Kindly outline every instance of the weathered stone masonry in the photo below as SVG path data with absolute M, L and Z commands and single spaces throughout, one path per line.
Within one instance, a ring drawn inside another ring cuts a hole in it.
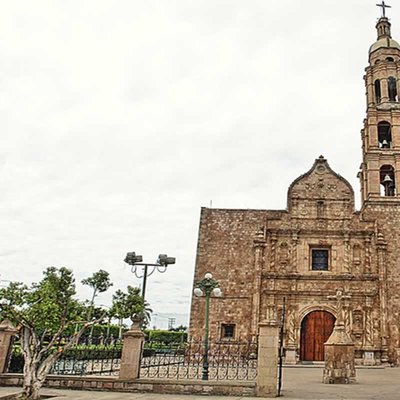
M 391 38 L 389 20 L 382 17 L 377 24 L 378 40 L 370 49 L 369 62 L 365 78 L 367 93 L 367 115 L 362 132 L 363 161 L 359 175 L 361 184 L 362 206 L 360 211 L 355 210 L 353 189 L 345 179 L 333 171 L 322 156 L 316 160 L 312 168 L 293 182 L 288 189 L 287 210 L 235 210 L 202 208 L 201 215 L 194 282 L 200 280 L 206 272 L 212 272 L 223 290 L 223 297 L 212 299 L 210 314 L 210 335 L 223 340 L 251 338 L 257 335 L 259 323 L 279 317 L 285 296 L 287 307 L 285 337 L 286 360 L 293 363 L 310 357 L 307 341 L 315 339 L 315 347 L 320 339 L 314 337 L 322 328 L 315 325 L 316 333 L 304 332 L 310 327 L 304 323 L 313 311 L 324 311 L 336 317 L 334 303 L 327 298 L 339 289 L 350 296 L 344 305 L 346 331 L 350 334 L 355 344 L 357 364 L 400 363 L 400 191 L 395 186 L 400 180 L 400 104 L 397 89 L 400 94 L 400 45 Z M 192 298 L 190 335 L 198 337 L 203 336 L 204 318 L 204 298 Z M 234 337 L 224 337 L 224 326 L 230 326 Z M 316 357 L 318 349 L 312 348 Z

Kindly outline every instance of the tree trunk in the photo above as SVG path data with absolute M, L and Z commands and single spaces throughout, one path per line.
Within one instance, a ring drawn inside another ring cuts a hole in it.
M 40 363 L 40 358 L 39 354 L 40 348 L 38 348 L 35 335 L 30 328 L 23 327 L 21 333 L 21 345 L 25 360 L 23 374 L 24 375 L 22 399 L 36 400 L 40 398 L 40 390 L 44 382 L 46 374 L 41 374 L 41 370 L 43 369 L 43 365 L 49 365 L 49 370 L 54 362 L 47 359 Z
M 40 397 L 40 390 L 44 383 L 48 374 L 55 363 L 62 355 L 67 350 L 73 345 L 76 344 L 84 331 L 89 325 L 85 324 L 73 338 L 60 349 L 57 352 L 52 346 L 54 343 L 55 338 L 59 336 L 60 332 L 57 332 L 50 341 L 48 347 L 43 348 L 33 328 L 24 325 L 21 330 L 21 348 L 25 361 L 23 373 L 24 377 L 23 388 L 23 392 L 20 398 L 26 400 L 38 400 Z
M 40 398 L 39 392 L 42 386 L 43 382 L 42 380 L 38 378 L 38 374 L 39 364 L 31 361 L 26 359 L 24 367 L 24 377 L 22 399 L 36 400 Z
M 21 395 L 21 399 L 28 400 L 36 400 L 40 399 L 40 392 L 41 386 L 42 385 L 37 382 L 32 384 L 27 385 L 26 386 L 24 382 L 22 397 Z

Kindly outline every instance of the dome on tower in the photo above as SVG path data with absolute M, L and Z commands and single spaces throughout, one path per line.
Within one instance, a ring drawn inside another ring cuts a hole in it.
M 371 46 L 369 50 L 369 54 L 379 49 L 395 49 L 400 50 L 400 44 L 396 41 L 392 39 L 391 34 L 391 25 L 388 18 L 383 17 L 378 20 L 378 22 L 376 26 L 378 35 L 377 41 Z
M 386 37 L 385 37 L 378 40 L 370 47 L 369 52 L 370 53 L 381 48 L 390 48 L 399 49 L 400 51 L 400 44 L 396 41 L 390 38 Z

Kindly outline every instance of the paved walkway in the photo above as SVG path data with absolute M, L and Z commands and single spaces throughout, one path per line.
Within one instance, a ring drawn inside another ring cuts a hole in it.
M 357 383 L 350 385 L 327 385 L 321 383 L 322 373 L 322 368 L 285 368 L 283 372 L 283 399 L 302 400 L 329 400 L 333 399 L 360 400 L 395 400 L 400 399 L 400 368 L 374 369 L 357 369 Z M 57 390 L 49 389 L 43 389 L 43 394 L 53 394 L 58 396 L 53 399 L 66 400 L 202 400 L 206 399 L 211 400 L 236 400 L 240 399 L 247 400 L 256 400 L 250 396 L 242 398 L 233 396 L 193 396 L 139 393 L 100 392 L 88 391 Z M 18 388 L 0 387 L 0 400 L 2 396 L 18 392 Z

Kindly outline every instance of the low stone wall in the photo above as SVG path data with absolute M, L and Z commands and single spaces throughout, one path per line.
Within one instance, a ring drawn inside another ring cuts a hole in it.
M 217 381 L 183 380 L 158 380 L 152 379 L 120 380 L 116 377 L 73 376 L 49 375 L 46 381 L 45 386 L 49 388 L 65 389 L 130 392 L 146 392 L 170 394 L 190 394 L 213 395 L 246 396 L 256 396 L 256 387 L 255 382 Z M 22 386 L 23 381 L 22 374 L 10 374 L 0 374 L 0 386 Z

